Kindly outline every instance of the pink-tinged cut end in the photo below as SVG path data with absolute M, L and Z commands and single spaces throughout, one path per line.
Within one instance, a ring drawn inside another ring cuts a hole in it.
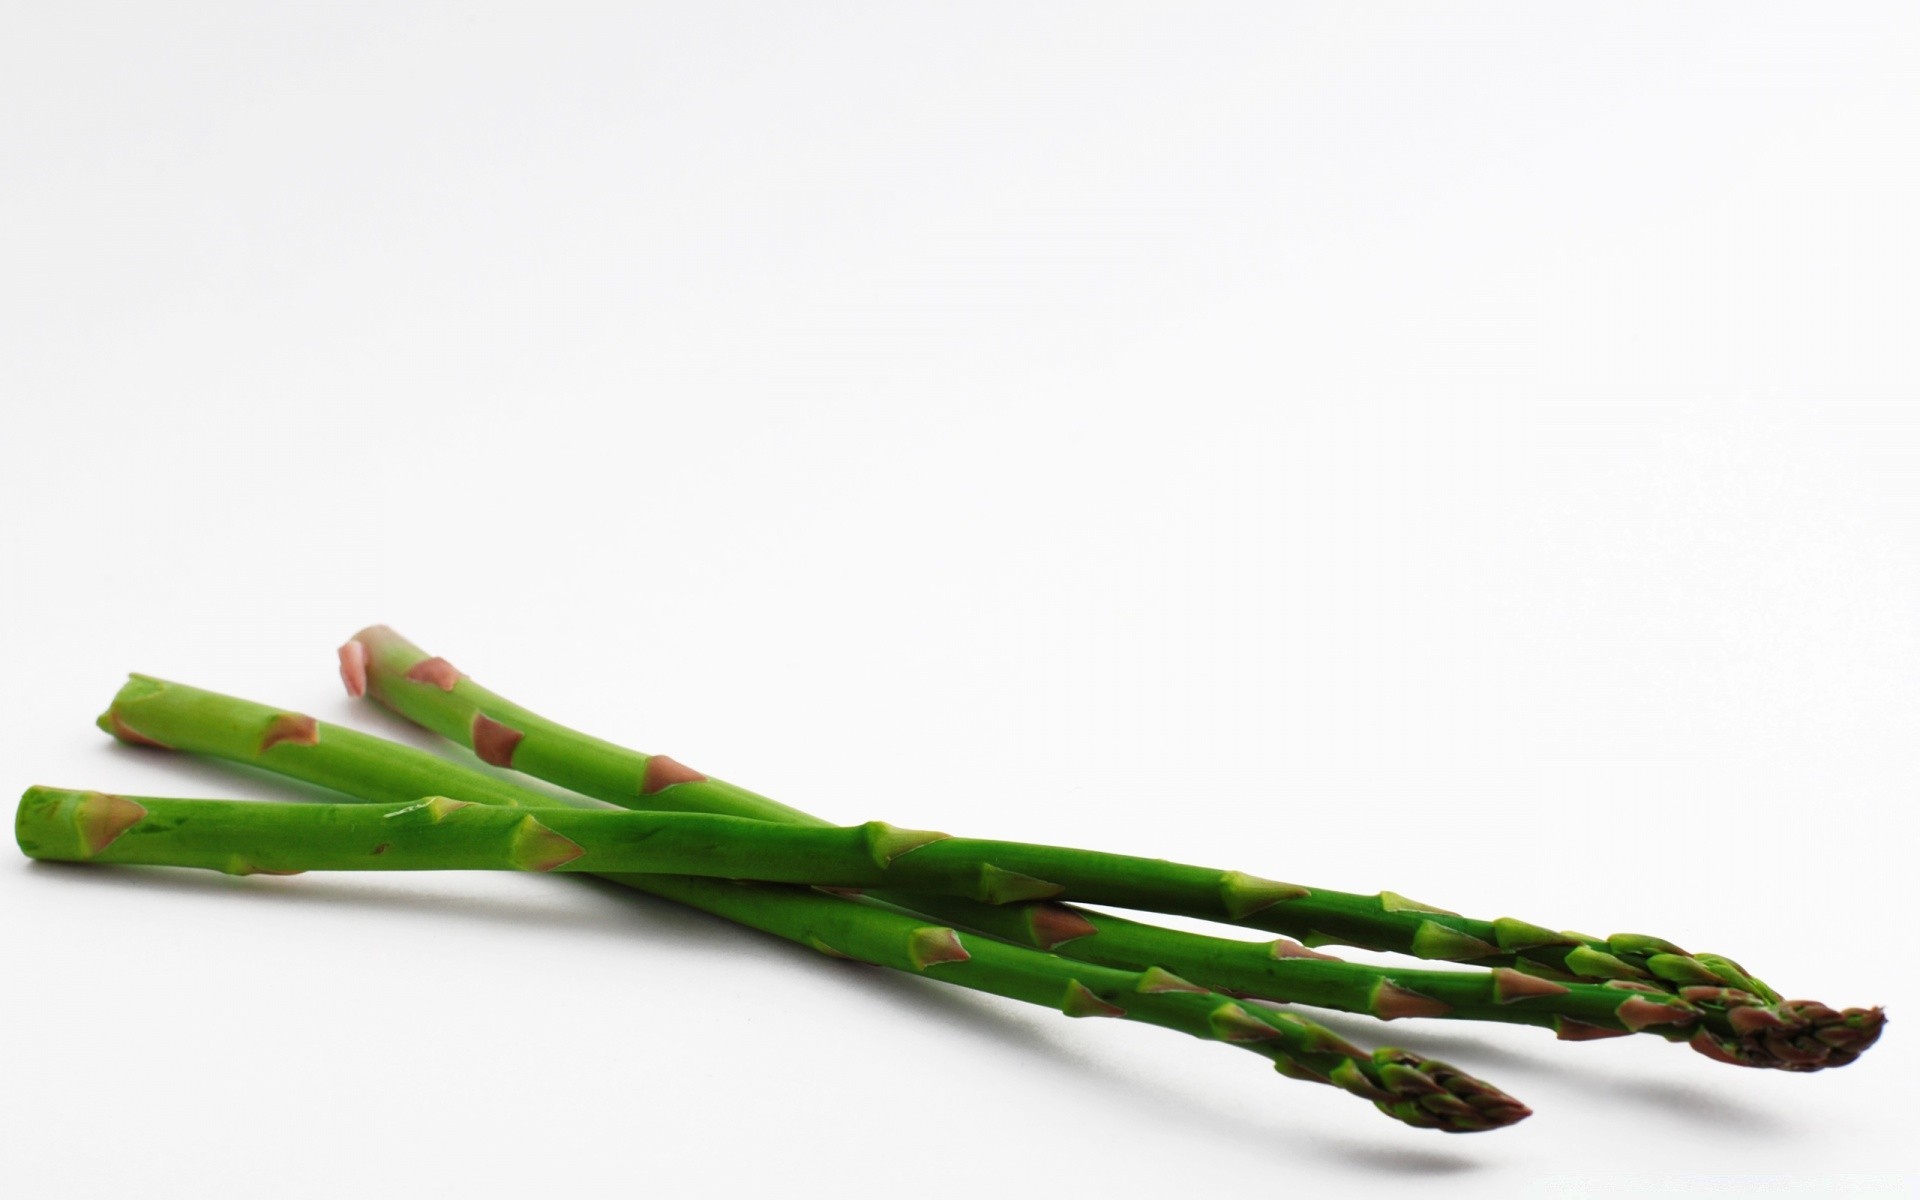
M 338 650 L 340 677 L 349 696 L 356 699 L 365 696 L 368 684 L 368 654 L 366 646 L 356 638 L 345 643 Z
M 1440 1016 L 1452 1011 L 1451 1006 L 1439 1000 L 1405 989 L 1383 980 L 1373 988 L 1371 1003 L 1373 1014 L 1384 1021 L 1411 1017 L 1431 1017 Z
M 122 796 L 94 792 L 81 797 L 74 820 L 85 852 L 89 856 L 98 854 L 147 815 L 147 809 L 135 802 Z
M 640 795 L 650 795 L 681 783 L 705 781 L 708 777 L 704 774 L 685 765 L 665 755 L 652 755 L 646 761 Z
M 520 731 L 476 712 L 472 720 L 470 733 L 473 751 L 482 761 L 495 766 L 510 768 L 514 751 L 524 736 Z
M 429 684 L 444 692 L 451 692 L 463 676 L 448 660 L 436 656 L 425 659 L 413 665 L 405 674 L 406 679 L 415 682 Z
M 147 736 L 132 728 L 115 711 L 108 711 L 107 718 L 113 736 L 125 743 L 164 749 L 173 749 L 169 745 Z
M 1566 986 L 1507 968 L 1495 968 L 1491 973 L 1493 977 L 1496 1003 L 1507 1004 L 1531 997 L 1544 997 L 1567 994 L 1570 990 Z
M 305 746 L 316 745 L 319 740 L 319 728 L 316 719 L 302 714 L 280 713 L 272 719 L 262 737 L 260 748 L 263 752 L 283 743 Z
M 1570 1041 L 1584 1041 L 1631 1036 L 1629 1031 L 1602 1026 L 1569 1018 L 1562 1017 L 1556 1019 L 1554 1026 L 1558 1040 Z
M 915 969 L 922 971 L 941 964 L 967 961 L 972 957 L 962 944 L 956 931 L 950 928 L 926 926 L 915 929 L 909 936 L 908 955 Z
M 1098 930 L 1091 922 L 1074 910 L 1061 905 L 1044 903 L 1031 906 L 1028 921 L 1035 943 L 1040 949 L 1051 950 L 1066 942 L 1096 934 Z

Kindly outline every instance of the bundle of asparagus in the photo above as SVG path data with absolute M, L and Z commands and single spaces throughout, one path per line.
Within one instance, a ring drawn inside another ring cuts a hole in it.
M 135 675 L 98 722 L 125 742 L 230 760 L 327 787 L 363 804 L 293 804 L 154 798 L 33 787 L 21 798 L 15 831 L 23 852 L 38 859 L 210 868 L 236 874 L 344 870 L 497 869 L 592 873 L 839 956 L 1084 1015 L 1140 1020 L 1255 1051 L 1287 1076 L 1344 1088 L 1408 1125 L 1465 1133 L 1517 1123 L 1530 1110 L 1498 1089 L 1449 1066 L 1391 1047 L 1368 1051 L 1305 1017 L 1261 1002 L 1300 1003 L 1383 1018 L 1436 1017 L 1545 1026 L 1567 1041 L 1651 1033 L 1728 1064 L 1805 1072 L 1853 1062 L 1881 1033 L 1883 1012 L 1784 999 L 1733 960 L 1635 933 L 1601 939 L 1512 919 L 1478 920 L 1386 892 L 1363 896 L 1209 868 L 1069 848 L 963 838 L 878 823 L 837 827 L 657 755 L 644 755 L 562 727 L 488 691 L 384 627 L 369 628 L 340 648 L 340 673 L 351 695 L 367 695 L 497 767 L 510 768 L 578 794 L 562 800 L 427 753 L 288 711 Z M 1188 916 L 1284 935 L 1265 943 L 1189 933 L 1082 908 L 1085 903 Z M 1342 961 L 1316 948 L 1345 944 L 1463 965 L 1470 969 L 1386 968 Z

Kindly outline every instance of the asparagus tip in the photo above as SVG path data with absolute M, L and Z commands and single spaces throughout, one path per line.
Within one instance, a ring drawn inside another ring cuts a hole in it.
M 1445 1063 L 1396 1049 L 1382 1048 L 1372 1055 L 1382 1082 L 1393 1098 L 1377 1104 L 1383 1111 L 1407 1123 L 1454 1133 L 1477 1132 L 1516 1124 L 1531 1115 L 1531 1108 L 1508 1094 Z
M 1709 1057 L 1741 1065 L 1801 1072 L 1808 1072 L 1850 1064 L 1877 1041 L 1887 1023 L 1883 1007 L 1835 1009 L 1814 1000 L 1789 1000 L 1774 1004 L 1735 1004 L 1726 1015 L 1737 1036 L 1733 1038 L 1719 1037 L 1703 1029 L 1692 1038 L 1693 1048 Z

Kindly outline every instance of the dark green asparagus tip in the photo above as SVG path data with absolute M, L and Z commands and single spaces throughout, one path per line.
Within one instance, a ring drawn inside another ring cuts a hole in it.
M 1816 1001 L 1789 1000 L 1774 1004 L 1755 1003 L 1753 997 L 1731 989 L 1702 987 L 1681 989 L 1685 999 L 1727 1005 L 1726 1018 L 1735 1036 L 1722 1036 L 1703 1028 L 1691 1040 L 1692 1047 L 1706 1056 L 1735 1065 L 1803 1072 L 1848 1065 L 1878 1040 L 1885 1024 L 1885 1011 L 1881 1007 L 1835 1010 Z
M 1372 1055 L 1386 1095 L 1374 1098 L 1378 1109 L 1410 1125 L 1455 1133 L 1476 1132 L 1513 1125 L 1531 1115 L 1529 1107 L 1498 1089 L 1447 1064 L 1398 1049 L 1381 1048 Z

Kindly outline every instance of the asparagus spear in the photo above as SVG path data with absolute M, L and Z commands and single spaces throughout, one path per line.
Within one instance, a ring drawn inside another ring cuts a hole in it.
M 907 832 L 878 822 L 856 827 L 802 827 L 736 817 L 647 811 L 556 809 L 534 814 L 436 796 L 400 805 L 324 805 L 139 797 L 37 787 L 22 795 L 15 834 L 24 853 L 45 860 L 194 867 L 239 874 L 296 874 L 312 870 L 438 870 L 471 869 L 665 873 L 846 888 L 887 885 L 972 892 L 979 878 L 980 848 L 1001 845 Z M 1538 1024 L 1563 1030 L 1608 1029 L 1614 1021 L 1684 1039 L 1701 1010 L 1682 999 L 1587 985 L 1566 987 L 1511 973 L 1403 972 L 1391 978 L 1376 968 L 1328 960 L 1300 962 L 1295 972 L 1311 1002 L 1362 1012 L 1378 1006 L 1382 988 L 1416 986 L 1427 1000 L 1448 1004 L 1452 1016 Z M 952 862 L 952 869 L 922 861 L 936 845 Z
M 604 877 L 837 956 L 857 959 L 1084 1016 L 1123 1017 L 1246 1048 L 1272 1061 L 1281 1075 L 1332 1084 L 1371 1101 L 1383 1112 L 1410 1125 L 1463 1133 L 1493 1128 L 1523 1120 L 1530 1110 L 1502 1092 L 1453 1068 L 1400 1050 L 1365 1051 L 1321 1026 L 1196 986 L 1165 971 L 1128 971 L 1079 962 L 933 923 L 917 914 L 789 886 L 745 884 L 676 875 L 605 872 Z M 279 709 L 135 675 L 100 719 L 101 728 L 130 743 L 202 754 L 261 768 L 378 803 L 407 805 L 424 796 L 522 810 L 542 823 L 576 811 L 565 802 L 458 766 L 423 752 Z M 83 797 L 73 802 L 71 836 L 93 855 L 105 853 L 142 820 L 125 797 Z
M 1786 1001 L 1725 957 L 1688 954 L 1669 942 L 1641 934 L 1603 939 L 1552 931 L 1510 918 L 1479 922 L 1386 892 L 1370 896 L 1301 887 L 1234 872 L 1078 852 L 1033 854 L 1037 848 L 997 844 L 987 856 L 997 899 L 1048 895 L 1210 918 L 1294 935 L 1310 946 L 1341 943 L 1498 968 L 1486 973 L 1383 971 L 1316 960 L 1286 939 L 1266 947 L 1184 934 L 1056 903 L 1027 904 L 1014 911 L 917 896 L 900 901 L 959 923 L 1073 957 L 1124 967 L 1158 964 L 1209 986 L 1265 998 L 1319 1004 L 1383 1017 L 1452 1016 L 1549 1025 L 1565 1040 L 1585 1040 L 1645 1030 L 1688 1043 L 1710 1058 L 1741 1065 L 1803 1071 L 1850 1063 L 1877 1038 L 1884 1020 L 1879 1008 L 1836 1011 L 1814 1001 Z M 493 693 L 382 625 L 362 630 L 340 649 L 341 675 L 351 695 L 367 694 L 417 723 L 471 748 L 484 762 L 513 768 L 623 807 L 728 813 L 817 825 L 820 820 L 657 755 L 634 752 L 561 726 Z
M 43 860 L 194 867 L 240 874 L 295 874 L 312 870 L 437 870 L 470 869 L 665 873 L 843 888 L 894 886 L 975 891 L 982 858 L 954 858 L 954 869 L 922 870 L 927 851 L 999 845 L 913 833 L 877 822 L 855 827 L 806 827 L 709 814 L 567 809 L 544 810 L 538 817 L 517 809 L 476 805 L 438 796 L 404 804 L 327 805 L 161 798 L 36 787 L 22 795 L 15 832 L 24 853 Z M 1650 997 L 1585 984 L 1569 988 L 1521 976 L 1484 976 L 1462 972 L 1402 972 L 1391 981 L 1376 968 L 1328 960 L 1300 964 L 1311 1001 L 1364 1012 L 1377 1003 L 1381 987 L 1420 986 L 1422 995 L 1450 1004 L 1453 1015 L 1573 1028 L 1624 1019 L 1682 1039 L 1699 1011 L 1677 997 Z

